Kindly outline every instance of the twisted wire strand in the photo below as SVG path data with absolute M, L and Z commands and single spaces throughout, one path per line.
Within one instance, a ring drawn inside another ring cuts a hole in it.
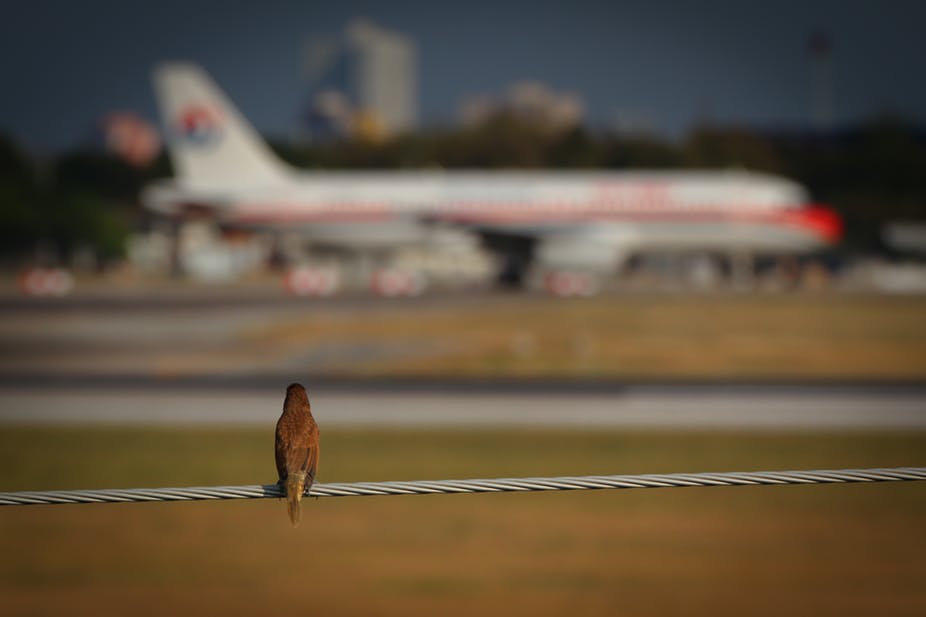
M 926 480 L 926 468 L 922 467 L 788 471 L 686 473 L 551 477 L 335 483 L 315 484 L 307 494 L 313 497 L 329 497 L 534 491 L 588 490 L 709 486 L 742 486 L 904 481 Z M 86 490 L 0 492 L 0 505 L 68 504 L 275 498 L 284 497 L 279 484 L 260 485 Z

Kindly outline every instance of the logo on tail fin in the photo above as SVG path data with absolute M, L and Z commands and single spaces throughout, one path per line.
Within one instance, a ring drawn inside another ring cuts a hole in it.
M 175 122 L 175 130 L 184 140 L 196 146 L 210 146 L 215 144 L 222 138 L 221 120 L 218 112 L 210 107 L 201 105 L 191 105 L 184 108 L 177 114 Z

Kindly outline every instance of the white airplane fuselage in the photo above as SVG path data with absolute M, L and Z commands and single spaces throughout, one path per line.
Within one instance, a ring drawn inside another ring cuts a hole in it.
M 740 171 L 718 172 L 462 172 L 422 171 L 418 172 L 320 172 L 294 175 L 277 186 L 239 188 L 228 190 L 187 187 L 172 181 L 151 187 L 145 196 L 150 208 L 166 214 L 178 214 L 184 205 L 210 205 L 220 223 L 251 228 L 299 227 L 301 232 L 319 240 L 382 245 L 412 240 L 424 232 L 423 223 L 447 222 L 483 231 L 542 236 L 590 232 L 597 227 L 599 237 L 617 234 L 634 245 L 626 248 L 724 249 L 791 252 L 813 250 L 839 239 L 839 218 L 829 209 L 811 204 L 801 186 L 777 177 Z
M 396 248 L 424 240 L 434 225 L 453 225 L 482 236 L 526 238 L 532 245 L 529 257 L 534 264 L 549 269 L 584 269 L 604 272 L 617 266 L 630 252 L 653 249 L 789 253 L 812 251 L 837 242 L 843 230 L 837 213 L 826 207 L 812 204 L 806 191 L 797 183 L 772 175 L 743 171 L 467 171 L 297 172 L 280 161 L 201 69 L 184 63 L 161 66 L 155 74 L 170 152 L 178 177 L 148 186 L 142 198 L 147 208 L 174 217 L 191 210 L 206 211 L 221 225 L 240 228 L 297 230 L 311 241 L 355 250 Z

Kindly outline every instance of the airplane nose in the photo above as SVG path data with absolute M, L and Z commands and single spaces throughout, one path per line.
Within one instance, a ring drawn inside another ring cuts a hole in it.
M 810 230 L 822 239 L 828 244 L 836 244 L 844 237 L 844 223 L 840 215 L 832 208 L 826 205 L 814 204 L 790 214 L 791 222 L 799 227 Z

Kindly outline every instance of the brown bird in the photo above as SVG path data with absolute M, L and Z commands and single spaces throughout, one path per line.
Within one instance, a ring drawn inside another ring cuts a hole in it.
M 294 383 L 288 386 L 281 416 L 276 426 L 275 441 L 275 458 L 280 484 L 285 490 L 289 516 L 294 527 L 298 525 L 301 513 L 300 504 L 302 497 L 314 483 L 319 457 L 319 431 L 312 414 L 306 390 L 302 385 Z

